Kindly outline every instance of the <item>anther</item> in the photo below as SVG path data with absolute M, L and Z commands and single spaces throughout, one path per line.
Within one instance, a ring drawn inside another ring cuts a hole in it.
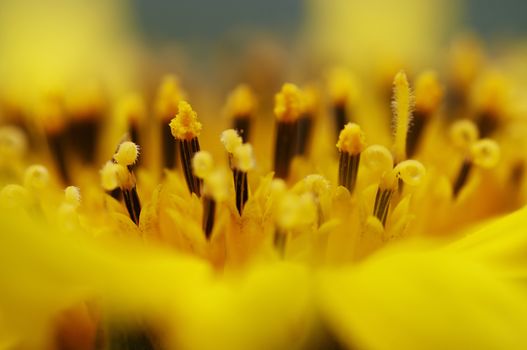
M 493 134 L 500 125 L 500 119 L 503 119 L 507 112 L 506 108 L 510 105 L 507 100 L 508 96 L 508 83 L 502 75 L 496 72 L 488 72 L 476 83 L 472 93 L 472 102 L 476 111 L 476 122 L 481 137 L 487 137 Z
M 163 164 L 165 168 L 171 169 L 176 166 L 177 152 L 177 144 L 174 144 L 173 136 L 170 127 L 167 125 L 170 121 L 178 112 L 178 104 L 181 100 L 185 99 L 185 95 L 180 86 L 178 79 L 175 76 L 169 75 L 164 77 L 157 93 L 155 104 L 155 109 L 157 117 L 160 121 L 160 128 L 163 156 Z
M 134 142 L 126 141 L 120 144 L 117 151 L 114 155 L 113 160 L 116 164 L 118 166 L 114 168 L 116 173 L 117 180 L 123 196 L 127 210 L 132 221 L 138 225 L 141 211 L 141 204 L 137 192 L 135 175 L 133 171 L 133 166 L 137 161 L 139 154 L 139 148 Z
M 184 101 L 180 101 L 178 105 L 178 112 L 176 116 L 170 123 L 171 132 L 179 144 L 180 157 L 187 185 L 190 192 L 195 193 L 198 197 L 201 196 L 201 191 L 202 181 L 192 173 L 192 160 L 194 156 L 200 149 L 198 137 L 202 129 L 202 125 L 198 120 L 196 113 L 188 103 Z
M 276 116 L 276 134 L 274 156 L 274 168 L 276 177 L 284 179 L 288 177 L 292 160 L 294 158 L 296 146 L 297 126 L 298 119 L 303 108 L 303 100 L 300 91 L 296 85 L 285 83 L 280 92 L 275 95 L 275 105 L 274 112 Z
M 406 151 L 408 157 L 412 157 L 416 152 L 419 146 L 424 131 L 431 117 L 437 110 L 441 102 L 443 94 L 443 89 L 438 81 L 437 74 L 435 71 L 426 71 L 417 77 L 415 85 L 415 109 L 414 109 L 412 122 L 408 129 Z
M 336 145 L 340 152 L 339 167 L 339 176 L 338 181 L 339 185 L 347 188 L 351 194 L 353 193 L 357 178 L 361 154 L 365 147 L 365 137 L 359 125 L 352 123 L 347 123 L 340 133 L 338 141 Z
M 244 142 L 248 142 L 250 133 L 251 121 L 256 105 L 256 99 L 251 89 L 247 85 L 241 84 L 232 91 L 227 100 L 227 105 L 226 107 L 230 117 L 232 117 L 232 126 L 239 134 Z

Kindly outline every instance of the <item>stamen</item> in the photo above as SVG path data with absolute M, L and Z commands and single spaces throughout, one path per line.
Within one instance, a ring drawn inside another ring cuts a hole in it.
M 65 198 L 64 196 L 65 202 L 66 203 L 71 206 L 76 208 L 80 205 L 81 197 L 80 191 L 78 187 L 72 186 L 68 186 L 64 191 Z
M 236 206 L 240 215 L 242 215 L 244 206 L 248 199 L 249 193 L 247 177 L 248 171 L 254 168 L 255 163 L 252 146 L 249 144 L 243 144 L 235 149 L 233 156 L 233 175 L 236 197 Z
M 220 139 L 224 146 L 229 156 L 229 166 L 233 169 L 232 158 L 233 154 L 236 149 L 242 145 L 243 141 L 235 129 L 228 129 L 223 131 L 221 135 Z
M 44 188 L 48 185 L 50 180 L 50 176 L 48 170 L 44 166 L 40 165 L 30 165 L 26 170 L 24 176 L 24 186 L 29 190 L 40 190 Z
M 68 132 L 70 148 L 86 163 L 93 164 L 96 159 L 97 151 L 97 142 L 99 138 L 106 102 L 99 85 L 91 84 L 75 92 L 66 102 L 69 115 L 72 117 Z
M 476 82 L 472 97 L 477 113 L 476 117 L 476 121 L 478 128 L 481 137 L 487 137 L 494 133 L 500 124 L 500 120 L 507 114 L 506 108 L 511 104 L 507 101 L 508 95 L 508 83 L 502 74 L 496 72 L 489 72 Z
M 488 139 L 484 139 L 478 140 L 478 130 L 473 122 L 466 120 L 461 120 L 456 122 L 451 126 L 450 135 L 453 143 L 464 155 L 464 159 L 452 188 L 453 197 L 456 198 L 467 182 L 474 165 L 484 168 L 491 168 L 497 165 L 500 158 L 500 149 L 498 145 L 495 141 Z
M 296 154 L 302 156 L 307 155 L 312 136 L 313 125 L 315 116 L 319 107 L 319 98 L 320 98 L 318 90 L 313 86 L 309 86 L 303 89 L 304 105 L 304 109 L 299 118 L 298 123 L 297 148 Z
M 133 94 L 126 97 L 120 101 L 117 107 L 117 112 L 118 118 L 122 119 L 124 123 L 128 128 L 128 132 L 130 136 L 130 140 L 135 143 L 140 143 L 140 130 L 142 129 L 145 117 L 146 117 L 146 108 L 145 103 L 141 96 L 137 94 Z
M 359 125 L 352 123 L 347 123 L 340 133 L 338 141 L 336 145 L 340 152 L 339 167 L 339 185 L 346 187 L 352 194 L 355 187 L 359 166 L 361 154 L 365 147 L 365 137 Z
M 181 88 L 177 77 L 169 75 L 164 77 L 157 94 L 155 104 L 156 115 L 160 121 L 163 156 L 163 163 L 165 168 L 172 169 L 177 165 L 177 143 L 174 145 L 171 128 L 167 126 L 169 122 L 178 112 L 178 103 L 185 98 L 185 94 Z
M 119 187 L 118 175 L 119 169 L 119 165 L 111 161 L 107 161 L 103 167 L 100 171 L 101 183 L 102 188 L 105 190 L 108 195 L 112 196 L 116 200 L 120 201 L 122 197 L 121 191 Z
M 306 193 L 299 195 L 291 193 L 286 193 L 280 197 L 277 209 L 276 218 L 277 229 L 274 236 L 274 245 L 282 258 L 285 254 L 285 250 L 288 237 L 295 229 L 307 229 L 317 222 L 317 208 L 315 204 L 311 193 Z
M 138 225 L 140 216 L 141 208 L 140 200 L 139 199 L 136 188 L 136 180 L 132 169 L 133 164 L 136 163 L 139 153 L 139 147 L 131 141 L 125 141 L 120 144 L 117 151 L 114 155 L 113 160 L 117 163 L 118 167 L 116 168 L 118 182 L 121 189 L 128 212 L 132 221 Z
M 384 227 L 385 225 L 392 197 L 399 185 L 403 183 L 412 186 L 416 186 L 420 185 L 426 172 L 424 166 L 419 162 L 415 160 L 405 160 L 396 165 L 393 169 L 383 174 L 376 194 L 373 215 L 377 217 Z
M 180 101 L 178 105 L 178 113 L 174 119 L 170 122 L 170 126 L 172 134 L 176 139 L 179 145 L 182 166 L 188 188 L 191 193 L 195 193 L 198 197 L 201 196 L 201 192 L 202 180 L 193 175 L 192 168 L 192 160 L 194 156 L 200 149 L 198 137 L 202 128 L 202 124 L 198 121 L 196 113 L 186 101 Z
M 337 139 L 340 132 L 351 118 L 348 115 L 349 104 L 357 98 L 357 93 L 358 91 L 356 79 L 350 74 L 350 72 L 342 68 L 336 68 L 330 72 L 328 86 L 330 96 L 332 103 L 336 135 Z
M 412 117 L 411 113 L 413 101 L 410 89 L 406 75 L 402 70 L 394 78 L 393 102 L 392 103 L 394 118 L 395 133 L 393 150 L 394 158 L 396 164 L 406 159 L 406 141 L 408 132 L 408 128 Z
M 66 132 L 66 122 L 61 104 L 60 98 L 53 96 L 49 96 L 39 107 L 37 114 L 37 118 L 42 121 L 49 147 L 56 163 L 57 168 L 64 183 L 70 183 L 70 177 L 69 170 L 67 166 L 66 153 L 68 140 Z
M 297 124 L 303 105 L 302 97 L 300 91 L 296 85 L 288 83 L 283 85 L 282 89 L 275 97 L 275 106 L 274 110 L 276 117 L 276 135 L 274 161 L 275 176 L 284 179 L 288 177 L 290 169 L 291 162 L 295 154 L 297 130 Z
M 229 96 L 227 102 L 227 109 L 229 114 L 233 119 L 233 128 L 241 135 L 243 142 L 247 142 L 249 139 L 251 121 L 256 105 L 256 99 L 251 89 L 247 85 L 241 84 L 235 88 Z
M 406 151 L 408 157 L 412 157 L 416 152 L 422 137 L 423 132 L 431 117 L 438 108 L 443 96 L 443 89 L 438 82 L 437 73 L 434 71 L 427 71 L 418 76 L 415 86 L 415 110 L 413 114 L 412 122 L 408 129 Z
M 217 201 L 223 201 L 227 195 L 225 180 L 225 176 L 223 172 L 218 170 L 214 170 L 214 166 L 212 156 L 207 151 L 198 151 L 195 155 L 192 161 L 193 170 L 195 175 L 201 179 L 203 179 L 205 184 L 203 194 L 203 213 L 202 224 L 203 230 L 207 239 L 211 236 L 214 225 Z

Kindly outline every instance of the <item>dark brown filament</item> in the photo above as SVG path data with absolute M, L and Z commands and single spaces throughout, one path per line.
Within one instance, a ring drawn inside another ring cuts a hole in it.
M 334 105 L 333 109 L 334 121 L 336 134 L 336 138 L 337 140 L 341 131 L 345 126 L 348 122 L 348 118 L 347 113 L 346 106 L 343 102 L 338 104 Z
M 67 166 L 66 156 L 67 144 L 67 135 L 62 132 L 57 132 L 47 136 L 49 147 L 56 164 L 57 168 L 62 179 L 65 184 L 70 184 L 70 177 L 69 170 Z
M 429 116 L 424 112 L 417 110 L 413 114 L 413 118 L 407 133 L 406 148 L 407 157 L 411 158 L 414 156 L 418 149 L 422 139 L 423 132 L 428 122 Z
M 311 136 L 313 124 L 312 115 L 304 115 L 299 118 L 298 122 L 298 126 L 297 145 L 296 154 L 302 156 L 306 156 L 308 152 Z
M 357 177 L 360 161 L 360 153 L 353 155 L 349 153 L 345 152 L 341 152 L 339 162 L 339 185 L 347 188 L 351 194 L 353 193 L 356 183 Z
M 195 193 L 199 197 L 201 196 L 201 192 L 202 180 L 197 177 L 193 174 L 192 167 L 192 160 L 194 156 L 200 149 L 198 138 L 194 136 L 194 138 L 187 140 L 188 139 L 178 140 L 181 160 L 186 182 L 189 190 L 191 193 Z
M 250 131 L 251 121 L 249 116 L 238 116 L 233 119 L 233 123 L 232 127 L 236 130 L 242 139 L 243 143 L 245 143 L 249 141 Z
M 96 157 L 96 150 L 101 122 L 100 116 L 92 116 L 79 120 L 73 121 L 69 127 L 69 144 L 73 152 L 80 157 L 83 163 L 94 164 Z
M 392 189 L 384 189 L 378 188 L 376 195 L 374 207 L 374 214 L 381 222 L 383 226 L 385 226 L 388 212 L 393 191 Z
M 216 201 L 211 197 L 206 194 L 203 198 L 203 211 L 202 226 L 206 239 L 210 239 L 214 225 L 215 217 Z
M 141 206 L 135 185 L 133 187 L 129 189 L 125 188 L 121 189 L 127 210 L 132 221 L 137 225 L 139 225 L 139 219 L 141 210 Z
M 164 167 L 168 169 L 172 169 L 176 167 L 177 161 L 177 154 L 176 150 L 177 150 L 178 143 L 174 143 L 174 138 L 172 134 L 169 126 L 165 124 L 162 124 L 162 131 L 161 131 L 163 155 L 163 161 Z
M 473 162 L 469 160 L 465 160 L 462 164 L 457 176 L 457 177 L 454 183 L 453 190 L 453 196 L 455 199 L 458 195 L 461 189 L 463 188 L 467 181 L 473 166 Z
M 291 162 L 294 157 L 296 149 L 297 121 L 291 122 L 278 121 L 277 124 L 276 138 L 274 160 L 275 177 L 285 179 L 289 176 Z
M 233 168 L 233 177 L 235 189 L 236 197 L 236 206 L 240 215 L 242 215 L 243 210 L 244 206 L 248 199 L 248 192 L 247 173 Z

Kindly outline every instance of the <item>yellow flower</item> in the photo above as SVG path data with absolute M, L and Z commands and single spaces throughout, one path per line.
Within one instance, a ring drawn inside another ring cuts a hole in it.
M 188 93 L 177 76 L 165 75 L 157 89 L 144 88 L 144 92 L 112 96 L 96 85 L 80 91 L 46 91 L 38 100 L 13 110 L 8 93 L 0 99 L 5 122 L 0 128 L 0 349 L 272 349 L 363 348 L 368 349 L 527 348 L 527 248 L 525 196 L 525 155 L 520 151 L 526 136 L 519 101 L 510 94 L 518 83 L 512 74 L 486 66 L 482 51 L 474 42 L 460 41 L 444 59 L 448 66 L 418 72 L 414 61 L 375 70 L 368 79 L 344 65 L 323 74 L 299 67 L 312 74 L 307 85 L 284 83 L 278 92 L 246 81 L 230 92 L 210 93 L 208 84 L 195 81 Z M 417 47 L 405 42 L 404 52 L 420 52 Z M 214 119 L 225 104 L 226 120 Z M 218 95 L 228 96 L 227 101 L 217 102 Z M 391 88 L 384 83 L 389 70 Z

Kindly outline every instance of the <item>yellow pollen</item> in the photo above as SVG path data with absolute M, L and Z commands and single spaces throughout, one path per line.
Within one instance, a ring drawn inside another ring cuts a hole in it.
M 213 159 L 210 153 L 205 151 L 198 151 L 194 156 L 192 160 L 192 166 L 194 174 L 198 177 L 203 179 L 209 176 L 213 170 L 214 164 Z
M 48 185 L 50 179 L 50 175 L 46 167 L 39 165 L 32 165 L 27 168 L 24 175 L 24 186 L 29 190 L 33 189 L 38 190 L 43 188 Z
M 395 131 L 394 150 L 394 156 L 396 164 L 406 159 L 406 139 L 411 118 L 412 102 L 412 97 L 406 74 L 402 71 L 396 74 L 394 81 L 394 95 L 393 106 Z
M 117 151 L 113 157 L 116 162 L 120 165 L 125 166 L 129 166 L 134 164 L 137 160 L 139 153 L 139 146 L 134 143 L 130 141 L 125 141 L 120 144 Z
M 243 141 L 242 140 L 238 133 L 235 129 L 228 129 L 224 131 L 223 131 L 220 139 L 222 143 L 223 143 L 226 150 L 229 154 L 233 154 L 236 149 L 237 148 L 241 146 Z
M 436 110 L 441 102 L 444 93 L 443 89 L 438 80 L 437 72 L 433 71 L 425 71 L 417 77 L 415 85 L 415 109 L 419 111 L 423 112 L 427 115 Z
M 234 150 L 233 157 L 233 163 L 234 167 L 244 172 L 248 172 L 249 170 L 253 169 L 255 165 L 255 161 L 252 146 L 247 143 L 238 147 Z
M 316 195 L 320 195 L 329 191 L 330 189 L 330 183 L 324 176 L 317 174 L 311 174 L 307 176 L 302 181 L 298 183 L 299 187 L 295 186 L 295 188 L 303 192 L 308 191 L 313 193 Z
M 274 112 L 278 120 L 286 122 L 292 122 L 296 120 L 300 115 L 303 109 L 303 102 L 302 95 L 300 89 L 296 85 L 289 83 L 285 83 L 282 87 L 281 91 L 275 95 L 275 103 Z
M 359 125 L 354 123 L 347 123 L 340 133 L 338 141 L 336 145 L 340 152 L 348 153 L 354 155 L 361 153 L 364 149 L 366 145 L 365 140 L 365 136 Z
M 405 160 L 397 165 L 394 169 L 394 171 L 401 180 L 405 183 L 411 186 L 418 186 L 422 181 L 426 173 L 426 169 L 421 162 L 414 160 Z
M 113 190 L 119 186 L 118 177 L 118 171 L 119 165 L 111 161 L 107 161 L 103 167 L 100 171 L 101 181 L 101 185 L 105 191 L 109 191 Z
M 184 101 L 180 101 L 178 105 L 178 112 L 175 118 L 171 119 L 170 126 L 172 134 L 176 139 L 183 140 L 189 140 L 199 136 L 202 128 L 202 124 L 198 121 L 197 114 L 192 108 L 188 102 Z
M 250 87 L 244 84 L 241 84 L 234 89 L 229 96 L 227 100 L 227 105 L 226 107 L 230 116 L 237 117 L 250 117 L 253 113 L 255 109 L 256 105 L 256 100 L 254 95 Z

